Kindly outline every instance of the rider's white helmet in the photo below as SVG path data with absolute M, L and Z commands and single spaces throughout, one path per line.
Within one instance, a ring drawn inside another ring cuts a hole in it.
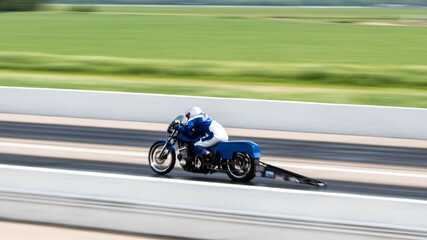
M 189 119 L 193 117 L 198 115 L 203 114 L 203 112 L 201 108 L 197 106 L 195 106 L 189 109 L 185 112 L 185 116 Z

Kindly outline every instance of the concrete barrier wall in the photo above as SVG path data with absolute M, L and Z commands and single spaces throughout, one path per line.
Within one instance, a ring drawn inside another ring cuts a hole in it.
M 0 218 L 80 226 L 139 233 L 157 234 L 200 239 L 281 239 L 325 239 L 331 240 L 340 239 L 427 239 L 427 201 L 332 193 L 320 191 L 306 191 L 180 180 L 101 173 L 16 166 L 0 165 Z
M 0 113 L 10 113 L 75 117 L 167 123 L 193 105 L 198 105 L 224 126 L 231 127 L 278 130 L 371 136 L 405 138 L 427 139 L 427 109 L 388 107 L 293 102 L 199 97 L 151 94 L 140 94 L 128 93 L 70 90 L 0 87 Z

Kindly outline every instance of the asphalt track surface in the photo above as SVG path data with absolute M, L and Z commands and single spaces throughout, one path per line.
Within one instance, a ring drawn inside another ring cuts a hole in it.
M 385 164 L 401 166 L 427 167 L 427 149 L 386 147 L 318 142 L 252 138 L 244 138 L 247 140 L 251 140 L 259 144 L 263 155 L 271 156 L 326 160 Z M 82 127 L 46 124 L 40 124 L 9 122 L 0 122 L 0 137 L 40 140 L 61 141 L 83 143 L 90 143 L 127 146 L 150 147 L 153 142 L 167 137 L 167 132 L 145 131 L 105 128 Z M 208 175 L 189 173 L 176 168 L 167 176 L 156 176 L 146 164 L 147 159 L 141 159 L 142 164 L 118 163 L 113 162 L 91 161 L 91 159 L 71 159 L 64 156 L 64 158 L 32 156 L 16 154 L 0 154 L 0 164 L 7 164 L 88 171 L 115 173 L 133 175 L 216 182 L 228 184 L 233 184 L 225 174 L 218 174 Z M 351 193 L 380 196 L 399 197 L 427 200 L 427 188 L 401 187 L 389 185 L 372 184 L 338 181 L 328 181 L 328 189 L 319 189 L 309 186 L 276 180 L 260 178 L 255 178 L 249 185 L 274 187 L 279 188 L 298 189 L 310 191 L 321 191 Z M 243 138 L 231 137 L 231 140 L 238 140 Z

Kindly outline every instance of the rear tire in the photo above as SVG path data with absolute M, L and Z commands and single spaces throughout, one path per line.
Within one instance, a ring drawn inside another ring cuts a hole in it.
M 251 180 L 255 177 L 255 159 L 251 158 L 247 153 L 238 152 L 233 155 L 233 159 L 227 164 L 227 174 L 232 181 L 241 182 L 247 182 Z
M 164 175 L 168 173 L 174 168 L 176 159 L 176 155 L 174 150 L 165 149 L 165 151 L 170 151 L 167 155 L 166 159 L 160 159 L 159 156 L 164 144 L 168 144 L 167 143 L 158 141 L 153 144 L 150 149 L 148 157 L 150 168 L 156 173 L 160 175 Z

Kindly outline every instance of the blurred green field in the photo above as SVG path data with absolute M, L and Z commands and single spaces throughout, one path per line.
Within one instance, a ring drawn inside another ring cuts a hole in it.
M 348 0 L 344 1 L 340 0 L 52 0 L 49 2 L 55 3 L 78 4 L 133 4 L 147 4 L 192 5 L 221 5 L 262 6 L 374 6 L 380 4 L 390 4 L 412 6 L 426 6 L 427 4 L 425 0 Z
M 269 17 L 306 19 L 317 20 L 325 20 L 341 22 L 364 21 L 370 21 L 375 20 L 396 22 L 401 21 L 423 21 L 427 20 L 427 11 L 423 8 L 368 8 L 364 7 L 358 8 L 320 8 L 300 7 L 260 6 L 256 7 L 246 6 L 228 6 L 224 7 L 218 6 L 161 6 L 151 5 L 145 6 L 107 5 L 60 5 L 50 4 L 43 7 L 44 11 L 68 11 L 75 6 L 85 7 L 90 10 L 100 13 L 113 13 L 150 15 L 168 15 L 208 17 L 255 18 L 271 18 Z
M 275 63 L 348 63 L 371 64 L 427 64 L 427 28 L 419 27 L 368 26 L 347 24 L 316 24 L 259 19 L 241 19 L 177 16 L 149 16 L 145 15 L 48 13 L 7 13 L 0 15 L 0 31 L 2 35 L 0 42 L 0 51 L 13 51 L 36 52 L 56 54 L 108 56 L 157 59 L 173 59 Z
M 374 21 L 396 23 L 421 23 L 426 24 L 427 20 L 427 10 L 424 8 L 374 8 L 362 7 L 336 8 L 332 7 L 328 8 L 292 7 L 282 7 L 278 6 L 274 7 L 262 6 L 258 7 L 244 6 L 190 6 L 146 6 L 126 6 L 120 5 L 116 6 L 112 5 L 107 6 L 101 5 L 59 5 L 51 4 L 44 7 L 44 11 L 55 11 L 60 12 L 77 10 L 79 9 L 84 12 L 95 12 L 99 14 L 125 14 L 153 16 L 178 16 L 219 18 L 246 19 L 250 18 L 255 19 L 262 19 L 275 18 L 284 20 L 289 19 L 315 21 L 321 21 L 335 23 L 347 23 L 370 22 Z
M 342 9 L 215 7 L 116 7 L 96 6 L 94 13 L 74 13 L 67 10 L 70 6 L 48 5 L 44 11 L 32 13 L 0 13 L 0 85 L 104 90 L 251 98 L 381 105 L 421 107 L 427 107 L 427 26 L 378 26 L 351 24 L 331 24 L 283 21 L 265 18 L 291 18 L 301 20 L 337 22 L 393 22 L 422 21 L 427 13 L 427 9 L 403 9 L 347 8 Z M 49 73 L 49 80 L 43 80 L 37 77 L 17 77 L 12 73 L 31 73 L 37 76 Z M 88 82 L 91 76 L 101 76 L 94 82 Z M 168 85 L 176 86 L 176 90 L 166 89 Z M 132 83 L 122 80 L 132 78 Z M 163 84 L 155 84 L 160 78 Z

